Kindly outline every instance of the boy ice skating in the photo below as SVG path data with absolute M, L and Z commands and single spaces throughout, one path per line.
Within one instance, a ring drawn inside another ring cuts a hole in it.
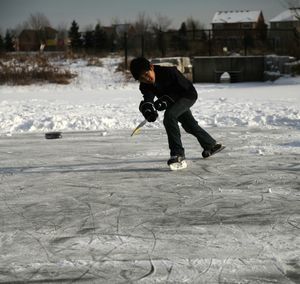
M 144 98 L 140 103 L 139 109 L 148 122 L 154 122 L 158 116 L 158 111 L 165 111 L 163 122 L 167 134 L 171 158 L 168 161 L 168 165 L 175 163 L 180 163 L 185 160 L 185 152 L 181 140 L 181 136 L 178 122 L 180 122 L 184 130 L 196 137 L 203 149 L 202 156 L 206 158 L 216 153 L 224 148 L 221 144 L 217 144 L 215 140 L 203 129 L 199 126 L 190 109 L 196 101 L 198 96 L 193 84 L 180 73 L 176 67 L 165 67 L 157 65 L 152 65 L 146 58 L 140 57 L 132 60 L 130 66 L 130 70 L 134 78 L 140 82 L 140 90 Z

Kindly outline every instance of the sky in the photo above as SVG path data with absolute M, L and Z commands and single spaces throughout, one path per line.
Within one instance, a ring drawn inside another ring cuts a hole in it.
M 192 17 L 204 24 L 206 28 L 211 28 L 210 24 L 215 12 L 226 10 L 262 10 L 266 21 L 267 22 L 287 8 L 284 3 L 288 0 L 0 0 L 0 30 L 3 34 L 7 29 L 12 29 L 21 24 L 29 18 L 30 14 L 43 13 L 50 21 L 52 27 L 64 26 L 68 29 L 74 19 L 77 23 L 82 31 L 90 25 L 95 26 L 99 21 L 104 26 L 111 25 L 116 18 L 120 23 L 132 22 L 136 19 L 139 12 L 144 12 L 155 20 L 157 14 L 165 16 L 172 20 L 172 28 L 178 28 L 187 18 Z

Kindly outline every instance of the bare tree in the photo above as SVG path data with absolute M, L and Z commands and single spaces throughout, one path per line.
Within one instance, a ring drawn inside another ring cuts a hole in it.
M 164 57 L 166 56 L 167 44 L 167 39 L 165 33 L 166 32 L 167 32 L 172 22 L 167 16 L 164 16 L 158 13 L 157 15 L 156 13 L 156 20 L 157 21 L 153 22 L 152 28 L 154 32 L 156 35 L 156 37 L 158 48 L 161 52 L 161 56 Z
M 204 31 L 202 31 L 201 35 L 199 35 L 199 32 L 197 32 L 197 31 L 206 29 L 205 28 L 205 25 L 200 22 L 200 21 L 193 18 L 194 17 L 188 17 L 186 21 L 186 27 L 187 31 L 192 33 L 192 39 L 195 40 L 196 40 L 196 34 L 198 33 L 198 37 L 201 36 L 202 39 L 205 39 L 206 37 L 206 35 Z
M 121 23 L 121 22 L 119 18 L 117 17 L 113 17 L 111 20 L 111 25 L 113 26 L 122 24 Z
M 85 32 L 89 31 L 93 31 L 94 29 L 94 28 L 92 24 L 90 24 L 86 25 L 83 29 Z M 101 26 L 100 23 L 99 25 Z
M 30 28 L 28 22 L 26 21 L 21 24 L 18 24 L 14 29 L 16 37 L 17 36 L 19 36 L 22 31 L 26 29 L 29 29 Z
M 139 13 L 136 20 L 134 25 L 135 29 L 139 34 L 143 34 L 149 30 L 152 25 L 152 21 L 150 17 L 144 12 L 139 12 Z
M 162 15 L 159 13 L 157 13 L 156 16 L 156 20 L 153 24 L 152 26 L 154 31 L 158 31 L 163 32 L 167 31 L 170 26 L 172 22 L 172 20 L 166 16 Z
M 300 0 L 285 0 L 283 3 L 283 5 L 288 7 L 291 8 L 300 8 Z
M 186 20 L 186 24 L 187 30 L 195 30 L 204 29 L 205 27 L 205 25 L 201 23 L 201 22 L 197 20 L 192 17 L 190 17 Z
M 32 29 L 37 30 L 39 31 L 44 29 L 46 27 L 51 26 L 49 19 L 42 13 L 38 12 L 34 14 L 31 14 L 29 17 L 29 18 L 25 24 L 26 25 Z
M 15 33 L 17 36 L 25 29 L 23 25 L 22 24 L 18 24 L 14 29 Z
M 56 29 L 58 32 L 58 38 L 63 39 L 67 38 L 68 32 L 67 24 L 65 23 L 60 23 L 56 28 Z
M 283 3 L 283 5 L 287 7 L 292 10 L 295 15 L 295 16 L 300 22 L 300 0 L 285 0 Z

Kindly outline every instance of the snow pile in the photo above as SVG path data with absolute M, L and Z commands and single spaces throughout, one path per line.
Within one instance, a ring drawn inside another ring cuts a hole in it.
M 60 62 L 61 65 L 67 65 L 72 73 L 79 74 L 69 85 L 46 84 L 42 85 L 20 86 L 0 86 L 0 134 L 10 134 L 24 132 L 40 132 L 56 130 L 66 131 L 95 130 L 108 131 L 112 129 L 133 129 L 143 118 L 138 110 L 139 103 L 142 98 L 136 82 L 128 82 L 121 72 L 116 72 L 117 65 L 123 60 L 118 57 L 109 57 L 102 59 L 102 66 L 87 66 L 87 61 L 83 60 L 68 62 Z M 300 99 L 299 94 L 300 78 L 282 78 L 276 82 L 228 84 L 195 84 L 200 98 L 191 109 L 202 126 L 215 126 L 230 127 L 234 126 L 261 127 L 300 127 Z M 147 124 L 146 127 L 162 128 L 162 114 L 159 120 L 152 124 Z
M 266 128 L 277 127 L 300 127 L 300 110 L 299 103 L 300 99 L 298 94 L 300 79 L 295 80 L 283 78 L 275 83 L 249 83 L 233 85 L 226 88 L 225 85 L 220 86 L 219 89 L 212 89 L 211 97 L 201 95 L 201 85 L 198 91 L 200 94 L 200 101 L 195 105 L 196 110 L 194 112 L 201 123 L 210 126 L 221 126 L 225 127 L 229 126 L 268 127 Z M 224 96 L 217 96 L 222 94 Z

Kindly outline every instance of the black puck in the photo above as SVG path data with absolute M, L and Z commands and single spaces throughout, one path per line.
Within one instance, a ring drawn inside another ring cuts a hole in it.
M 49 132 L 45 134 L 45 138 L 48 139 L 57 139 L 62 138 L 62 133 L 60 132 Z

